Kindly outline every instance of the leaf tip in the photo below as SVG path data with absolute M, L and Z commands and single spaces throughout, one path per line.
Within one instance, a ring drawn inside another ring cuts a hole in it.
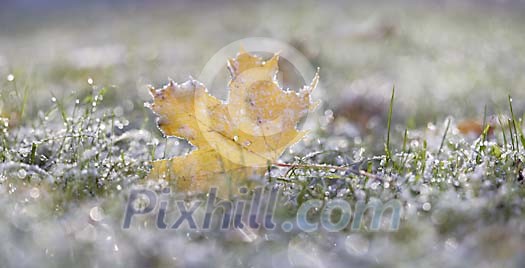
M 156 90 L 154 86 L 150 85 L 147 86 L 147 87 L 149 91 L 151 96 L 154 97 L 156 92 Z

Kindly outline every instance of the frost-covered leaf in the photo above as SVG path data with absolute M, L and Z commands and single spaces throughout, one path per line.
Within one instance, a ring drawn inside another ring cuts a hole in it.
M 316 106 L 311 99 L 311 93 L 316 87 L 318 80 L 317 73 L 310 85 L 296 91 L 283 90 L 276 81 L 279 57 L 277 54 L 266 61 L 257 56 L 241 51 L 236 58 L 228 61 L 231 79 L 228 85 L 229 90 L 228 101 L 224 102 L 209 94 L 205 86 L 196 80 L 191 79 L 181 84 L 172 82 L 160 89 L 150 89 L 154 101 L 150 107 L 158 116 L 158 126 L 165 135 L 178 137 L 187 140 L 197 148 L 187 155 L 154 162 L 150 178 L 164 178 L 172 182 L 179 191 L 201 192 L 215 186 L 221 189 L 233 189 L 229 186 L 248 183 L 250 178 L 263 175 L 269 163 L 274 163 L 287 148 L 301 139 L 306 133 L 296 129 L 296 124 Z

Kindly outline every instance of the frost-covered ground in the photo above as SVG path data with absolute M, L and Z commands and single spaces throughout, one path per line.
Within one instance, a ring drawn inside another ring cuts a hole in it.
M 40 11 L 36 8 L 0 10 L 0 106 L 3 117 L 0 158 L 0 234 L 3 238 L 0 253 L 1 266 L 12 267 L 164 267 L 168 266 L 339 267 L 357 266 L 374 267 L 522 267 L 525 263 L 524 179 L 525 143 L 521 135 L 525 103 L 524 83 L 525 45 L 523 7 L 517 5 L 489 4 L 481 6 L 443 4 L 385 3 L 375 6 L 353 3 L 302 2 L 300 6 L 285 3 L 247 4 L 226 2 L 117 6 L 100 5 Z M 352 204 L 373 199 L 402 201 L 404 210 L 399 231 L 344 230 L 339 232 L 261 231 L 250 233 L 235 231 L 161 231 L 154 228 L 155 218 L 144 218 L 125 231 L 121 227 L 129 190 L 142 185 L 157 190 L 165 184 L 144 180 L 151 160 L 183 154 L 190 149 L 186 142 L 162 137 L 155 126 L 153 114 L 142 105 L 150 100 L 146 84 L 163 85 L 169 77 L 178 82 L 197 75 L 215 51 L 238 39 L 256 36 L 270 37 L 295 45 L 321 72 L 323 103 L 310 135 L 281 158 L 283 162 L 298 165 L 293 171 L 275 166 L 263 179 L 267 188 L 279 187 L 284 193 L 276 217 L 278 223 L 291 218 L 306 200 L 343 198 Z M 389 151 L 384 151 L 392 85 L 396 87 Z M 512 95 L 513 118 L 507 96 Z M 343 171 L 323 164 L 349 168 Z

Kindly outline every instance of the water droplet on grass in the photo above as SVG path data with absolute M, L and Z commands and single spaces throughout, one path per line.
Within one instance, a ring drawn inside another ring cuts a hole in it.
M 100 207 L 96 206 L 92 208 L 89 213 L 90 219 L 96 222 L 103 220 L 104 216 L 103 210 Z
M 25 169 L 21 169 L 18 171 L 18 175 L 20 179 L 24 179 L 27 175 L 27 171 Z
M 30 197 L 34 199 L 38 199 L 40 196 L 40 190 L 38 188 L 34 187 L 35 188 L 32 188 L 29 192 Z

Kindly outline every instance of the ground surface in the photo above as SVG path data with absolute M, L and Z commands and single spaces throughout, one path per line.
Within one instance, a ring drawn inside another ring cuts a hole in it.
M 189 266 L 320 267 L 465 267 L 520 267 L 524 265 L 525 240 L 523 170 L 525 140 L 520 131 L 525 108 L 525 43 L 523 9 L 517 5 L 425 5 L 408 2 L 371 6 L 362 4 L 307 2 L 297 5 L 283 3 L 245 4 L 228 2 L 219 4 L 171 4 L 69 8 L 39 12 L 32 8 L 0 12 L 0 109 L 7 121 L 2 128 L 0 175 L 0 233 L 5 242 L 0 245 L 0 262 L 12 267 L 83 265 L 93 267 Z M 168 77 L 183 82 L 189 75 L 198 76 L 203 66 L 217 50 L 238 39 L 257 36 L 271 37 L 294 45 L 316 66 L 320 66 L 323 102 L 316 123 L 308 137 L 283 155 L 282 162 L 301 164 L 293 173 L 275 166 L 263 179 L 268 187 L 281 187 L 287 202 L 277 210 L 279 222 L 291 218 L 305 200 L 342 198 L 350 202 L 399 199 L 405 208 L 398 232 L 361 230 L 340 232 L 260 231 L 248 236 L 237 231 L 217 232 L 159 231 L 152 226 L 153 218 L 124 231 L 121 226 L 129 189 L 141 184 L 156 189 L 164 184 L 145 180 L 151 160 L 182 154 L 191 149 L 185 141 L 164 138 L 155 126 L 154 115 L 143 106 L 150 98 L 146 84 L 163 85 Z M 396 86 L 389 150 L 384 151 L 392 85 Z M 322 163 L 342 167 L 351 166 L 351 172 L 321 167 Z M 511 115 L 508 95 L 513 98 Z

